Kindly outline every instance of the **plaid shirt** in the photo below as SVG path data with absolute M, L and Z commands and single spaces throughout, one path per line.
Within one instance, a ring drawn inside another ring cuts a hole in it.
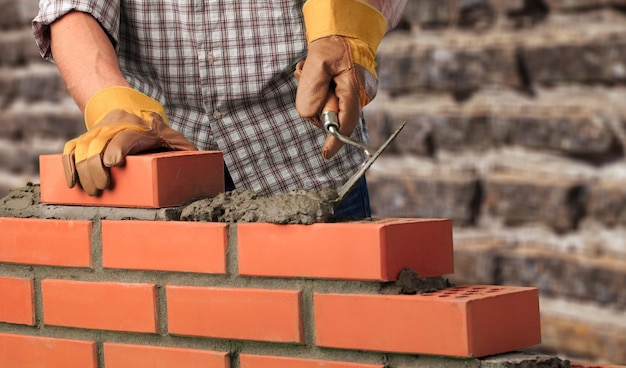
M 102 25 L 115 46 L 122 72 L 133 87 L 158 100 L 164 105 L 172 127 L 182 133 L 201 150 L 223 150 L 226 164 L 237 187 L 273 194 L 298 189 L 339 188 L 358 168 L 365 158 L 361 151 L 345 145 L 333 159 L 326 161 L 321 157 L 321 150 L 326 134 L 299 116 L 295 109 L 296 82 L 293 76 L 295 64 L 306 57 L 306 42 L 302 11 L 303 0 L 65 0 L 40 0 L 40 12 L 33 21 L 34 34 L 43 57 L 51 61 L 49 24 L 71 10 L 89 13 Z M 365 124 L 361 123 L 352 137 L 366 141 Z

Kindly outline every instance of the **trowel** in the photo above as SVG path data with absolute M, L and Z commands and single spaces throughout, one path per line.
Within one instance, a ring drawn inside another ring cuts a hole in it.
M 345 198 L 350 191 L 383 152 L 397 136 L 406 124 L 406 121 L 402 123 L 398 129 L 393 133 L 389 137 L 380 147 L 377 151 L 372 154 L 368 148 L 360 142 L 339 133 L 339 122 L 337 117 L 338 105 L 338 100 L 333 90 L 331 90 L 328 95 L 327 102 L 320 116 L 323 129 L 330 134 L 342 142 L 356 147 L 362 150 L 367 157 L 366 161 L 362 164 L 357 172 L 339 189 L 337 198 L 331 201 L 331 205 L 336 209 Z

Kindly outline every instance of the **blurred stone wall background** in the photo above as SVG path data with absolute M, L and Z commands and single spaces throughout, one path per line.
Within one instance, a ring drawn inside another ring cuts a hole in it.
M 377 147 L 403 120 L 409 121 L 404 131 L 368 173 L 373 210 L 376 217 L 444 217 L 454 221 L 456 272 L 450 278 L 452 282 L 538 286 L 541 293 L 543 344 L 534 350 L 579 360 L 626 364 L 626 0 L 409 0 L 402 25 L 382 42 L 379 53 L 380 93 L 365 110 L 370 132 L 370 146 Z M 0 0 L 0 197 L 29 181 L 38 182 L 38 155 L 61 152 L 64 142 L 83 132 L 82 116 L 67 94 L 55 66 L 39 59 L 29 25 L 37 10 L 37 0 Z
M 30 24 L 38 9 L 38 0 L 0 0 L 0 196 L 4 196 L 10 188 L 20 187 L 29 181 L 38 182 L 38 158 L 39 154 L 60 153 L 66 141 L 80 134 L 84 129 L 81 113 L 66 92 L 65 85 L 54 65 L 42 60 L 34 41 Z

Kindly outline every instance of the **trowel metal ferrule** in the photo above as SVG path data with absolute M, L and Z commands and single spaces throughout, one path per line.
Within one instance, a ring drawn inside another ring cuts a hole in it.
M 332 135 L 343 143 L 351 145 L 360 149 L 368 156 L 366 157 L 372 157 L 372 154 L 366 146 L 360 142 L 356 141 L 349 137 L 342 134 L 338 132 L 339 125 L 336 112 L 332 111 L 325 111 L 321 113 L 321 118 L 324 130 L 328 133 Z

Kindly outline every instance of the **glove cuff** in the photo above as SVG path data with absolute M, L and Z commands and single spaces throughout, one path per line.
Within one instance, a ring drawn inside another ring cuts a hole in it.
M 309 43 L 317 39 L 333 35 L 337 35 L 361 40 L 367 44 L 370 50 L 371 54 L 375 54 L 382 39 L 386 32 L 387 26 L 387 22 L 384 16 L 375 8 L 362 0 L 307 0 L 303 7 L 303 10 L 307 39 Z
M 91 129 L 113 110 L 123 110 L 131 114 L 141 117 L 146 113 L 154 112 L 158 114 L 162 117 L 165 124 L 169 125 L 163 106 L 160 102 L 130 87 L 117 86 L 102 89 L 94 94 L 89 100 L 86 105 L 84 115 L 87 130 Z

